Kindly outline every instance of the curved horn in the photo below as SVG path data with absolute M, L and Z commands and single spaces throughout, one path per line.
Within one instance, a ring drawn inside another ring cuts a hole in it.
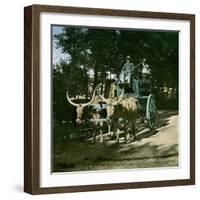
M 66 97 L 69 103 L 72 105 L 77 107 L 79 104 L 77 104 L 71 101 L 68 95 L 68 90 L 66 93 Z
M 105 98 L 100 94 L 99 95 L 99 96 L 102 100 L 108 104 L 109 104 L 109 100 Z
M 122 91 L 121 95 L 120 95 L 118 100 L 117 101 L 112 103 L 112 105 L 116 105 L 120 103 L 122 100 L 124 96 L 124 89 L 123 87 Z
M 85 107 L 91 104 L 93 103 L 91 102 L 93 102 L 95 98 L 95 94 L 98 87 L 99 86 L 96 86 L 93 92 L 93 95 L 91 100 L 87 103 L 82 104 L 83 107 Z
M 123 87 L 121 95 L 118 100 L 119 101 L 113 102 L 112 101 L 111 99 L 107 99 L 101 95 L 99 93 L 100 98 L 105 102 L 108 104 L 111 104 L 111 101 L 112 103 L 112 105 L 116 105 L 120 103 L 122 100 L 124 96 L 124 89 Z

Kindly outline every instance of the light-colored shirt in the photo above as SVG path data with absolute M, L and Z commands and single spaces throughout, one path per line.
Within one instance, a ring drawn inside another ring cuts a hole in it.
M 123 65 L 122 71 L 125 72 L 125 71 L 128 72 L 133 72 L 131 71 L 135 68 L 134 67 L 133 63 L 132 63 L 128 61 Z

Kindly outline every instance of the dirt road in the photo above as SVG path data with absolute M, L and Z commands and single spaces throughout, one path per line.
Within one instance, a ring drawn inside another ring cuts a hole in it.
M 159 111 L 156 125 L 155 130 L 151 131 L 147 128 L 141 127 L 143 126 L 138 127 L 137 140 L 129 143 L 125 143 L 123 138 L 120 139 L 120 144 L 116 145 L 114 141 L 108 141 L 103 145 L 99 143 L 91 144 L 91 142 L 87 142 L 69 141 L 62 145 L 62 148 L 57 148 L 54 157 L 54 163 L 53 167 L 55 172 L 70 171 L 98 170 L 113 169 L 121 169 L 142 168 L 163 167 L 178 166 L 178 115 L 177 111 Z

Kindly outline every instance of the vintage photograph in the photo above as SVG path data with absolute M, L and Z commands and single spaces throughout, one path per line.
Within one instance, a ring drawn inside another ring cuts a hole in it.
M 52 65 L 51 82 L 51 95 L 52 147 L 52 172 L 71 172 L 105 170 L 113 170 L 173 167 L 179 167 L 179 132 L 178 128 L 179 120 L 179 89 L 178 80 L 179 72 L 178 68 L 179 36 L 178 31 L 163 31 L 94 27 L 85 27 L 58 25 L 51 25 L 51 61 Z

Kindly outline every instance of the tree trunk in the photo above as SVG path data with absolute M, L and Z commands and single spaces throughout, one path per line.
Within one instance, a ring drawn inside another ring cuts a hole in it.
M 96 64 L 94 67 L 94 77 L 93 90 L 94 90 L 97 85 L 98 81 L 98 70 Z

